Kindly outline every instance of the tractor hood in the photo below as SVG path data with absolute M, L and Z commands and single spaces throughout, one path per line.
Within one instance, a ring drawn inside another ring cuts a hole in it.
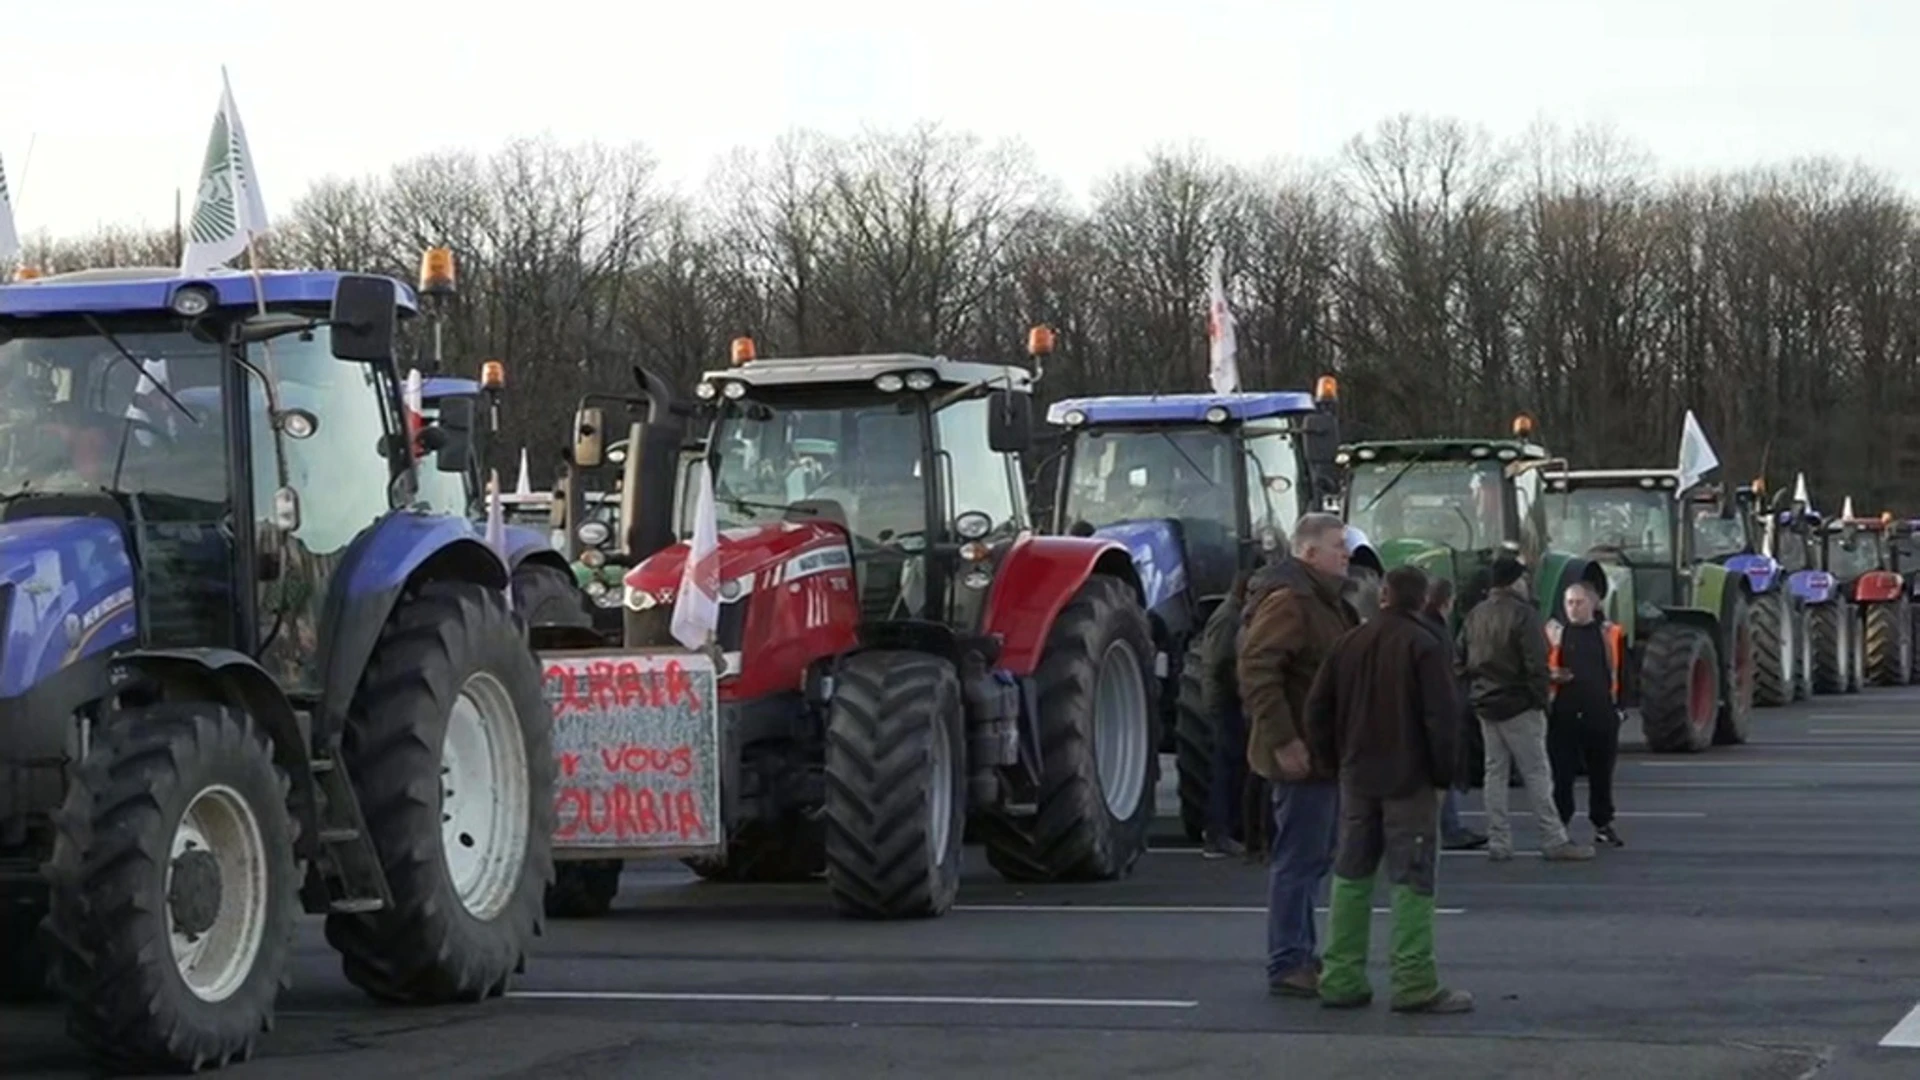
M 851 549 L 846 531 L 834 525 L 811 521 L 779 521 L 720 531 L 718 541 L 722 601 L 732 601 L 753 591 L 825 569 L 851 565 Z M 690 545 L 681 541 L 645 559 L 626 574 L 627 606 L 634 610 L 644 610 L 675 602 Z
M 90 517 L 41 517 L 0 524 L 0 639 L 0 698 L 17 697 L 78 658 L 100 653 L 137 635 L 132 568 L 122 531 L 110 520 Z
M 1458 551 L 1445 543 L 1417 538 L 1400 538 L 1384 541 L 1378 545 L 1377 550 L 1384 568 L 1389 570 L 1402 566 L 1416 566 L 1431 575 L 1438 574 L 1451 577 L 1490 561 L 1483 553 Z
M 1119 522 L 1096 529 L 1093 536 L 1119 542 L 1127 548 L 1142 582 L 1146 609 L 1152 611 L 1180 596 L 1187 588 L 1187 575 L 1182 546 L 1175 522 L 1167 518 Z

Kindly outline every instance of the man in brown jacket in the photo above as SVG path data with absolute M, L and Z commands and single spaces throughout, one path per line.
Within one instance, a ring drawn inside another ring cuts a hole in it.
M 1309 689 L 1336 640 L 1360 623 L 1359 615 L 1343 597 L 1348 559 L 1344 522 L 1331 514 L 1309 513 L 1296 523 L 1289 559 L 1254 578 L 1245 603 L 1247 621 L 1238 647 L 1237 676 L 1248 727 L 1248 767 L 1270 781 L 1271 816 L 1267 982 L 1273 994 L 1309 997 L 1319 995 L 1314 904 L 1330 868 L 1338 826 L 1338 794 L 1330 764 L 1313 762 L 1300 723 Z
M 1439 806 L 1456 770 L 1459 721 L 1450 647 L 1419 621 L 1429 582 L 1420 569 L 1400 566 L 1386 575 L 1378 617 L 1340 640 L 1313 685 L 1304 714 L 1311 757 L 1336 769 L 1340 787 L 1341 823 L 1333 879 L 1328 941 L 1320 986 L 1321 1002 L 1329 1007 L 1361 1007 L 1373 1000 L 1366 974 L 1375 874 L 1385 859 L 1393 914 L 1391 956 L 1393 1009 L 1403 1012 L 1470 1012 L 1472 996 L 1440 986 L 1435 968 L 1433 941 Z

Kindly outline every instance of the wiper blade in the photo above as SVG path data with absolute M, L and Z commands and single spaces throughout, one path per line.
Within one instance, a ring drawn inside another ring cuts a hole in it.
M 199 419 L 180 401 L 163 381 L 155 377 L 142 361 L 133 354 L 92 315 L 83 313 L 82 318 L 97 334 L 108 342 L 125 361 L 133 366 L 148 383 L 153 386 L 192 423 L 199 425 Z
M 1359 512 L 1363 514 L 1376 504 L 1402 480 L 1415 465 L 1427 460 L 1425 455 L 1416 454 L 1407 461 L 1381 489 Z

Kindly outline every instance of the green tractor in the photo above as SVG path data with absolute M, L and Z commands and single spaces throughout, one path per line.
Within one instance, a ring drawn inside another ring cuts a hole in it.
M 1778 565 L 1753 551 L 1749 488 L 1729 502 L 1716 486 L 1696 484 L 1683 490 L 1678 469 L 1572 470 L 1547 477 L 1556 535 L 1604 567 L 1611 584 L 1606 612 L 1628 635 L 1629 662 L 1623 680 L 1625 704 L 1639 706 L 1647 746 L 1655 752 L 1700 752 L 1716 744 L 1738 744 L 1747 739 L 1760 663 L 1756 651 L 1756 602 L 1780 594 Z M 1791 626 L 1790 597 L 1765 602 L 1774 626 Z

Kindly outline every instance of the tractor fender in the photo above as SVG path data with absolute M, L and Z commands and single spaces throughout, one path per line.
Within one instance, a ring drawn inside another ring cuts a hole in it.
M 524 526 L 510 525 L 504 528 L 507 553 L 506 563 L 510 573 L 517 570 L 521 564 L 532 561 L 545 562 L 570 575 L 572 571 L 566 559 L 551 547 L 551 537 L 545 532 Z
M 382 630 L 404 591 L 411 585 L 429 580 L 462 580 L 504 590 L 511 580 L 506 563 L 466 519 L 407 511 L 390 514 L 359 534 L 349 545 L 330 584 L 321 621 L 320 644 L 322 695 L 314 736 L 315 745 L 323 745 L 343 728 L 348 706 Z
M 1146 593 L 1127 547 L 1121 543 L 1091 538 L 1029 535 L 1015 542 L 1004 556 L 985 606 L 982 629 L 1001 641 L 1000 666 L 1017 676 L 1030 676 L 1036 668 L 1055 618 L 1088 579 L 1098 572 L 1123 579 L 1143 605 Z
M 1707 633 L 1713 640 L 1717 649 L 1725 648 L 1720 635 L 1721 619 L 1717 611 L 1696 607 L 1664 607 L 1662 611 L 1667 623 L 1695 627 Z
M 1729 557 L 1723 565 L 1729 573 L 1741 576 L 1749 593 L 1757 597 L 1770 592 L 1780 583 L 1781 573 L 1780 564 L 1768 555 L 1756 553 L 1745 553 Z
M 1735 575 L 1719 564 L 1703 563 L 1693 567 L 1691 601 L 1686 607 L 1717 614 L 1725 612 L 1731 599 L 1730 594 L 1740 588 Z
M 1884 570 L 1874 570 L 1863 574 L 1853 585 L 1853 598 L 1856 603 L 1863 604 L 1898 601 L 1906 591 L 1905 582 L 1900 573 Z
M 1808 605 L 1818 605 L 1831 601 L 1836 596 L 1836 579 L 1829 571 L 1809 569 L 1790 574 L 1787 579 L 1788 591 Z
M 290 780 L 290 807 L 299 825 L 296 848 L 302 858 L 310 860 L 320 857 L 318 808 L 311 762 L 311 745 L 294 709 L 277 682 L 251 657 L 233 650 L 215 647 L 131 651 L 114 657 L 107 679 L 119 689 L 128 679 L 150 679 L 176 694 L 227 705 L 245 712 L 270 738 L 275 763 Z

